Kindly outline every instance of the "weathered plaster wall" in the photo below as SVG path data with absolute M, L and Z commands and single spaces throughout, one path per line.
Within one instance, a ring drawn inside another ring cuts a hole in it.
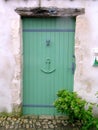
M 16 104 L 19 105 L 21 104 L 22 95 L 21 91 L 22 87 L 21 82 L 21 53 L 22 55 L 21 48 L 21 28 L 21 24 L 20 17 L 14 10 L 15 8 L 24 6 L 29 7 L 29 6 L 33 7 L 38 6 L 38 4 L 36 0 L 33 0 L 32 4 L 29 0 L 29 2 L 25 2 L 17 1 L 17 0 L 5 2 L 6 1 L 2 0 L 0 2 L 0 29 L 0 55 L 1 59 L 0 66 L 0 112 L 3 111 L 11 112 L 14 104 L 16 107 Z
M 96 97 L 95 96 L 96 91 L 98 91 L 98 79 L 97 81 L 98 73 L 98 68 L 93 66 L 94 57 L 93 48 L 98 48 L 98 42 L 97 44 L 98 34 L 98 28 L 97 30 L 98 22 L 98 1 L 89 0 L 76 0 L 72 1 L 68 0 L 42 0 L 40 4 L 39 5 L 39 0 L 29 0 L 25 1 L 21 0 L 10 0 L 6 2 L 2 0 L 0 2 L 0 55 L 1 59 L 0 66 L 0 111 L 5 110 L 9 112 L 12 110 L 13 104 L 16 105 L 20 105 L 22 101 L 22 93 L 21 75 L 22 71 L 21 66 L 22 45 L 21 38 L 21 24 L 20 17 L 14 10 L 15 8 L 20 7 L 37 7 L 40 5 L 45 7 L 49 7 L 54 6 L 62 8 L 67 8 L 84 7 L 85 9 L 85 14 L 82 15 L 77 17 L 76 22 L 76 26 L 75 45 L 76 67 L 74 82 L 74 90 L 78 92 L 79 94 L 80 95 L 88 100 L 93 102 L 97 102 L 98 101 Z
M 76 35 L 76 44 L 75 48 L 76 52 L 76 59 L 77 67 L 75 75 L 75 85 L 74 87 L 76 91 L 78 91 L 79 94 L 88 100 L 94 102 L 98 101 L 96 97 L 95 99 L 95 94 L 97 90 L 98 92 L 98 79 L 97 81 L 98 73 L 98 67 L 94 67 L 93 65 L 94 59 L 94 53 L 93 49 L 96 48 L 98 48 L 98 39 L 97 41 L 98 33 L 97 28 L 96 28 L 98 25 L 97 20 L 98 22 L 98 9 L 96 5 L 98 5 L 98 1 L 94 2 L 94 1 L 87 2 L 87 0 L 84 4 L 85 10 L 85 15 L 79 16 L 77 18 Z

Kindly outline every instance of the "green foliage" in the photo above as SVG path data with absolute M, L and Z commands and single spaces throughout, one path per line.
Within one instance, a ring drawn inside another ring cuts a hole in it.
M 80 97 L 78 96 L 76 92 L 70 92 L 66 90 L 65 90 L 58 91 L 58 95 L 57 93 L 58 98 L 54 103 L 55 108 L 56 106 L 57 111 L 61 113 L 66 114 L 69 116 L 69 120 L 73 123 L 76 123 L 74 122 L 78 121 L 80 122 L 82 127 L 81 129 L 84 130 L 88 130 L 90 128 L 94 127 L 98 128 L 98 120 L 94 118 L 92 111 L 93 107 L 93 104 L 91 103 L 86 102 L 86 100 L 84 100 Z

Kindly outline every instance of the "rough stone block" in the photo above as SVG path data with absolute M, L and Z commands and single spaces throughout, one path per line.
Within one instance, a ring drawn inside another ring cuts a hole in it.
M 55 116 L 55 119 L 59 120 L 57 119 L 62 120 L 68 120 L 70 118 L 67 116 Z
M 54 118 L 54 116 L 52 116 L 48 115 L 50 116 L 42 115 L 38 117 L 40 118 L 38 119 L 47 120 L 53 120 Z

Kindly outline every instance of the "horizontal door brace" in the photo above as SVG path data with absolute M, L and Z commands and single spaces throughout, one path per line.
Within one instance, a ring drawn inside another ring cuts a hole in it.
M 75 32 L 75 29 L 23 29 L 23 32 Z
M 45 108 L 54 108 L 54 106 L 52 105 L 38 104 L 23 104 L 23 107 L 32 107 Z

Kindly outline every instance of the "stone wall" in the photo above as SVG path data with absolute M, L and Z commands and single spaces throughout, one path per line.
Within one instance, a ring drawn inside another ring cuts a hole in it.
M 98 67 L 94 67 L 93 65 L 94 61 L 94 48 L 98 48 L 98 28 L 97 30 L 98 24 L 98 1 L 96 0 L 95 1 L 91 0 L 76 0 L 72 1 L 68 0 L 28 0 L 27 1 L 21 0 L 10 0 L 8 1 L 0 0 L 0 58 L 0 64 L 0 112 L 4 111 L 11 112 L 13 108 L 13 106 L 20 106 L 22 102 L 22 57 L 22 43 L 21 26 L 21 22 L 20 17 L 15 11 L 16 8 L 23 7 L 39 7 L 39 5 L 42 7 L 52 7 L 56 6 L 58 8 L 85 8 L 85 14 L 81 15 L 76 18 L 76 25 L 75 46 L 76 68 L 75 74 L 74 81 L 74 91 L 77 91 L 79 95 L 91 102 L 98 102 L 98 100 L 95 95 L 95 94 L 98 90 Z

